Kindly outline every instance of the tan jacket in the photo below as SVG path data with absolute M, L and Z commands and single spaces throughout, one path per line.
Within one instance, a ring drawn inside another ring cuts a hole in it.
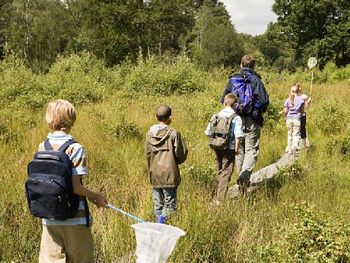
M 153 125 L 147 133 L 146 136 L 145 151 L 146 153 L 147 165 L 151 183 L 153 187 L 160 188 L 175 187 L 180 184 L 181 178 L 178 165 L 182 163 L 186 160 L 188 151 L 186 145 L 178 131 L 166 125 Z

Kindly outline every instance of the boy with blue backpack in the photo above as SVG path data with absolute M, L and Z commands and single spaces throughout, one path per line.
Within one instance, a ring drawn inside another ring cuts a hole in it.
M 244 195 L 248 186 L 249 186 L 250 176 L 258 158 L 259 150 L 260 133 L 264 121 L 262 113 L 266 112 L 269 102 L 269 97 L 259 75 L 254 71 L 255 65 L 255 59 L 249 55 L 244 55 L 241 60 L 241 69 L 240 73 L 230 76 L 229 81 L 227 82 L 221 102 L 223 102 L 225 96 L 230 93 L 234 93 L 238 97 L 238 101 L 235 107 L 235 111 L 241 116 L 244 129 L 244 140 L 242 141 L 240 153 L 237 158 L 237 164 L 239 176 L 238 182 Z
M 240 141 L 243 136 L 242 123 L 241 117 L 235 112 L 234 108 L 237 101 L 236 94 L 230 93 L 224 97 L 224 109 L 212 116 L 204 133 L 209 137 L 209 146 L 215 151 L 218 170 L 218 183 L 215 202 L 218 204 L 224 199 L 227 193 L 228 187 L 233 171 L 235 156 L 239 154 Z
M 93 192 L 82 185 L 82 177 L 88 173 L 84 147 L 74 140 L 70 133 L 76 119 L 76 112 L 74 106 L 66 100 L 54 100 L 48 104 L 46 112 L 46 121 L 50 130 L 46 140 L 39 145 L 39 149 L 33 160 L 28 166 L 28 179 L 25 184 L 27 201 L 32 214 L 37 217 L 43 218 L 42 222 L 43 226 L 39 259 L 39 263 L 58 262 L 83 262 L 90 263 L 94 262 L 93 245 L 91 229 L 92 219 L 90 215 L 86 198 L 98 207 L 107 207 L 108 203 L 106 198 L 102 194 Z

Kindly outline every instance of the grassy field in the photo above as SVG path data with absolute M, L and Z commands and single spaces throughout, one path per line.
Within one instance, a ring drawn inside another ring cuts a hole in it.
M 273 182 L 269 183 L 248 199 L 229 200 L 219 207 L 211 206 L 216 185 L 216 171 L 214 155 L 208 145 L 204 130 L 210 116 L 222 107 L 218 102 L 226 81 L 223 74 L 213 74 L 205 91 L 177 95 L 127 94 L 117 87 L 101 100 L 77 106 L 78 118 L 72 134 L 87 150 L 90 173 L 84 182 L 91 189 L 105 193 L 111 203 L 148 221 L 154 221 L 151 188 L 147 177 L 143 147 L 145 131 L 154 123 L 155 108 L 161 103 L 169 104 L 173 109 L 173 121 L 171 125 L 181 132 L 189 148 L 188 160 L 181 166 L 182 178 L 178 196 L 178 213 L 171 218 L 169 223 L 186 231 L 187 235 L 180 239 L 169 262 L 346 262 L 350 259 L 349 225 L 346 220 L 350 215 L 350 174 L 349 170 L 350 134 L 349 108 L 350 82 L 346 81 L 314 85 L 312 97 L 313 101 L 308 114 L 308 129 L 311 147 L 302 153 L 297 163 L 281 171 Z M 21 114 L 7 112 L 0 127 L 0 156 L 1 164 L 0 181 L 0 262 L 37 262 L 41 230 L 40 219 L 33 218 L 28 211 L 24 193 L 24 183 L 26 179 L 26 167 L 38 145 L 46 137 L 47 131 L 44 121 L 44 110 L 18 110 Z M 111 210 L 91 208 L 95 219 L 93 229 L 97 262 L 118 262 L 119 258 L 135 249 L 134 233 L 130 225 L 136 222 Z M 271 105 L 261 137 L 261 148 L 256 170 L 276 161 L 283 154 L 286 143 L 287 133 L 283 118 L 279 119 L 276 113 L 280 110 L 292 82 L 288 80 L 271 80 L 266 86 L 270 95 Z M 308 93 L 308 83 L 304 82 L 305 89 Z

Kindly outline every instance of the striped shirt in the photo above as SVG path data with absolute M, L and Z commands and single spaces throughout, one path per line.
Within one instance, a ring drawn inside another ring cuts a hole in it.
M 72 162 L 72 176 L 82 176 L 87 175 L 88 171 L 87 166 L 87 161 L 85 151 L 83 147 L 78 143 L 73 143 L 67 148 L 65 152 L 70 158 Z M 86 221 L 84 209 L 84 204 L 82 200 L 79 203 L 78 212 L 76 217 L 67 219 L 63 221 L 59 220 L 47 219 L 43 219 L 42 222 L 45 225 L 85 225 Z M 47 137 L 48 138 L 53 150 L 58 150 L 59 147 L 68 140 L 73 139 L 71 135 L 67 134 L 62 131 L 54 131 L 53 133 L 49 133 Z M 39 151 L 45 150 L 44 143 L 43 141 L 39 146 Z M 90 218 L 91 223 L 93 218 Z

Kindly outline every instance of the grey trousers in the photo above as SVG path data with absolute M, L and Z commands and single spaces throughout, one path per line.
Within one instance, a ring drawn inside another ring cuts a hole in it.
M 153 192 L 154 208 L 156 217 L 160 216 L 161 215 L 168 217 L 171 213 L 175 212 L 177 208 L 177 187 L 173 187 L 169 188 L 153 188 Z
M 239 176 L 239 183 L 249 183 L 250 177 L 257 160 L 259 152 L 259 145 L 261 129 L 261 126 L 257 124 L 248 116 L 242 117 L 242 119 L 244 130 L 244 137 L 241 143 L 240 151 L 238 156 L 236 156 L 237 169 Z

